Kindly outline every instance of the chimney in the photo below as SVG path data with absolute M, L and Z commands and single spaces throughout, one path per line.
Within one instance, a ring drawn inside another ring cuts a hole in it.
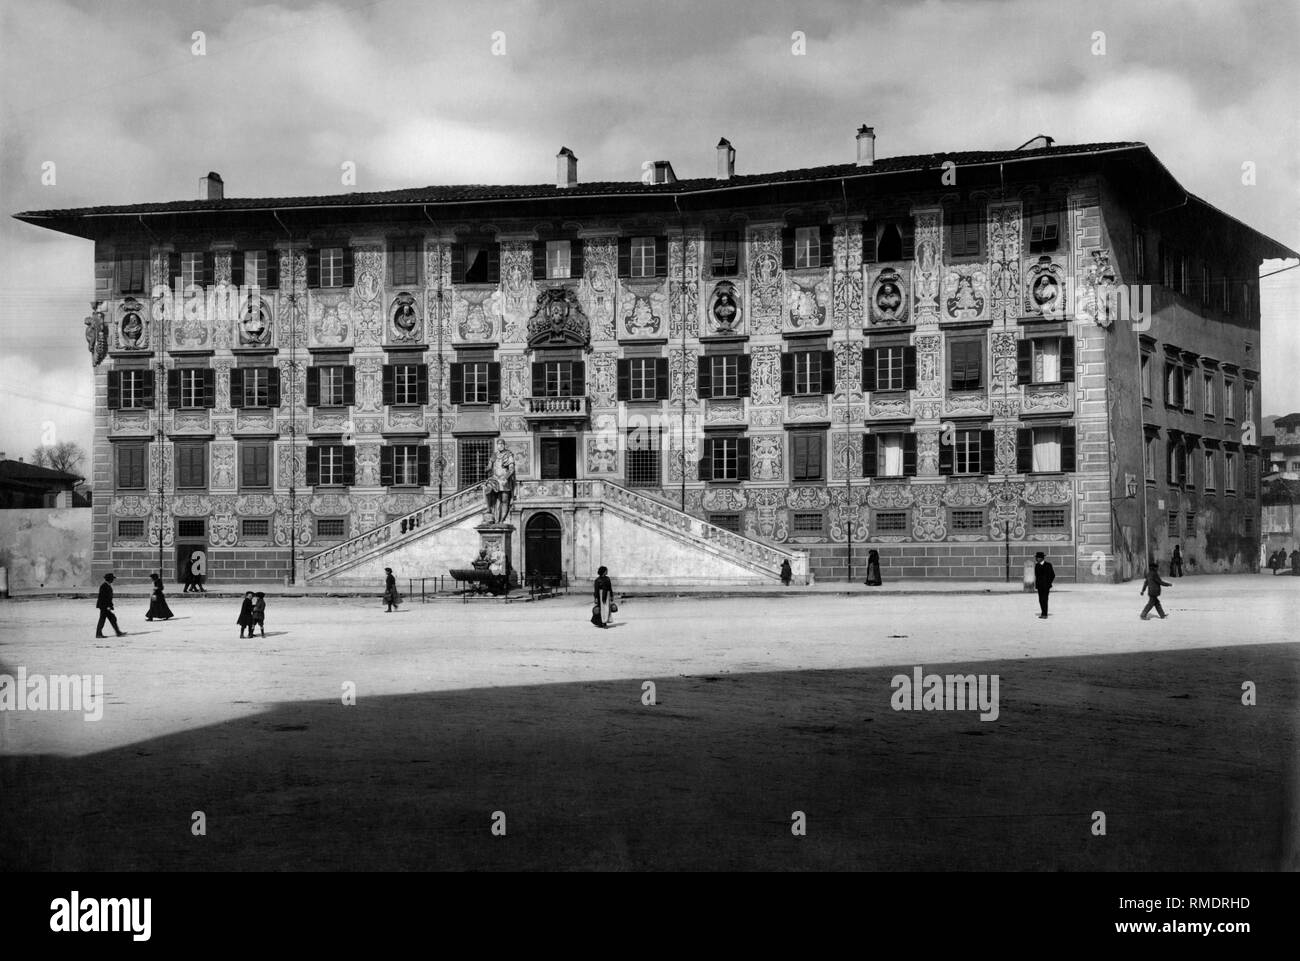
M 670 161 L 664 160 L 657 160 L 653 162 L 653 183 L 658 184 L 668 184 L 675 183 L 677 179 L 674 172 Z
M 730 180 L 734 175 L 735 149 L 726 138 L 721 138 L 717 145 L 717 180 Z
M 577 158 L 569 148 L 562 146 L 557 156 L 557 167 L 556 184 L 559 189 L 573 186 L 577 184 Z
M 874 165 L 875 155 L 875 137 L 874 128 L 864 125 L 859 128 L 857 135 L 857 166 L 865 167 Z
M 207 200 L 222 200 L 224 195 L 224 187 L 222 177 L 216 172 L 210 171 L 206 176 L 200 179 L 200 199 Z

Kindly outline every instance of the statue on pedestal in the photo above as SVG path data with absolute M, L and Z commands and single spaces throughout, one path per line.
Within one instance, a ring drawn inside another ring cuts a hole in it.
M 497 438 L 494 454 L 488 465 L 485 493 L 486 510 L 489 523 L 502 524 L 506 523 L 513 504 L 516 476 L 514 456 L 502 439 Z

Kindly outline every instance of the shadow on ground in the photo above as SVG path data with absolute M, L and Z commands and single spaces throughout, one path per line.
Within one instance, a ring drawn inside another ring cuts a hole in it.
M 350 708 L 334 702 L 284 703 L 252 718 L 173 734 L 87 757 L 0 757 L 0 850 L 6 870 L 259 870 L 750 869 L 777 870 L 1269 870 L 1296 869 L 1298 649 L 1293 645 L 1255 645 L 1137 654 L 997 661 L 949 669 L 1000 675 L 1000 717 L 983 723 L 975 712 L 895 712 L 889 708 L 892 675 L 911 672 L 911 663 L 893 668 L 656 678 L 658 704 L 641 704 L 643 678 L 365 698 Z M 1259 684 L 1259 705 L 1241 705 L 1241 682 Z M 207 835 L 191 835 L 193 811 L 205 812 Z M 807 837 L 790 832 L 795 810 L 806 814 Z M 490 833 L 495 811 L 505 812 L 506 837 Z M 1092 835 L 1094 810 L 1106 815 L 1106 836 Z

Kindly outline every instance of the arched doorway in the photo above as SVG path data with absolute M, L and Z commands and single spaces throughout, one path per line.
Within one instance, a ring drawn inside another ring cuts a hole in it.
M 562 529 L 560 523 L 553 514 L 541 512 L 532 516 L 528 521 L 525 528 L 525 545 L 524 564 L 526 577 L 531 578 L 535 575 L 560 575 L 563 570 L 562 543 Z

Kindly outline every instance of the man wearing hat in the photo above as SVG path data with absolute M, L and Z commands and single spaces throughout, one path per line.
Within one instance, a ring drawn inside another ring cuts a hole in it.
M 388 605 L 385 612 L 393 612 L 394 608 L 399 602 L 396 585 L 396 581 L 391 568 L 385 568 L 386 575 L 385 582 L 384 602 Z
M 112 583 L 115 579 L 115 575 L 111 572 L 104 575 L 104 582 L 100 585 L 97 602 L 97 608 L 100 612 L 96 630 L 96 638 L 104 638 L 103 629 L 106 621 L 111 624 L 117 636 L 124 636 L 126 632 L 121 631 L 113 611 L 114 607 Z
M 1054 569 L 1050 562 L 1046 560 L 1045 553 L 1040 551 L 1035 554 L 1034 577 L 1034 584 L 1039 598 L 1040 610 L 1039 618 L 1045 620 L 1048 616 L 1048 598 L 1054 578 Z

